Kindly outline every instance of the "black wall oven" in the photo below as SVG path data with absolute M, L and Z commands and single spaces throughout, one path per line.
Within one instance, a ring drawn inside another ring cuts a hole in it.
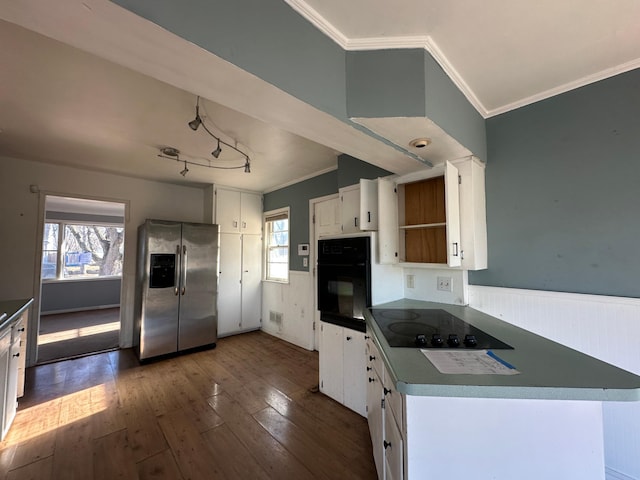
M 364 310 L 371 305 L 370 258 L 370 240 L 369 236 L 323 239 L 318 241 L 318 258 L 317 262 L 318 282 L 318 308 L 321 313 L 321 320 L 365 332 Z

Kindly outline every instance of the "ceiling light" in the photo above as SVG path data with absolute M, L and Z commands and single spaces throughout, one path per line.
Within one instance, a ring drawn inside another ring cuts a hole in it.
M 210 154 L 217 159 L 222 151 L 221 147 L 220 146 L 220 141 L 218 138 L 218 141 L 217 148 Z
M 249 173 L 251 172 L 250 167 L 250 165 L 248 157 L 247 158 L 246 162 L 244 166 L 244 171 L 245 173 Z
M 184 164 L 184 168 L 180 173 L 184 178 L 189 171 L 187 166 L 187 162 L 185 159 Z
M 193 130 L 196 131 L 202 123 L 202 120 L 199 114 L 199 97 L 197 97 L 196 111 L 196 115 L 193 121 L 188 122 L 189 127 Z
M 417 138 L 409 142 L 409 145 L 414 148 L 418 148 L 419 149 L 424 148 L 431 144 L 431 139 L 427 138 Z

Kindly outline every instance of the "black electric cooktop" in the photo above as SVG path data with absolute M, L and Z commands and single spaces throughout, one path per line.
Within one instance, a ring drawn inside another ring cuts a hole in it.
M 374 319 L 391 347 L 477 349 L 511 349 L 514 348 L 442 309 L 388 309 L 372 308 L 370 310 Z

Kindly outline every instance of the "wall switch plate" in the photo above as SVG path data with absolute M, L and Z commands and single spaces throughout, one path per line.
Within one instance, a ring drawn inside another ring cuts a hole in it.
M 415 288 L 415 276 L 411 274 L 407 274 L 409 275 L 406 275 L 406 287 L 409 288 Z
M 437 279 L 437 290 L 441 291 L 452 292 L 452 277 L 444 277 L 438 276 Z

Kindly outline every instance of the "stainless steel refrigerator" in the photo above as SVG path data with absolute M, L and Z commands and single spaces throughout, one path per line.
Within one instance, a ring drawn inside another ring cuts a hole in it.
M 140 360 L 208 345 L 214 346 L 217 341 L 217 303 L 218 287 L 219 231 L 218 225 L 175 222 L 156 220 L 148 220 L 138 228 L 138 259 L 137 263 L 136 318 L 134 343 Z

